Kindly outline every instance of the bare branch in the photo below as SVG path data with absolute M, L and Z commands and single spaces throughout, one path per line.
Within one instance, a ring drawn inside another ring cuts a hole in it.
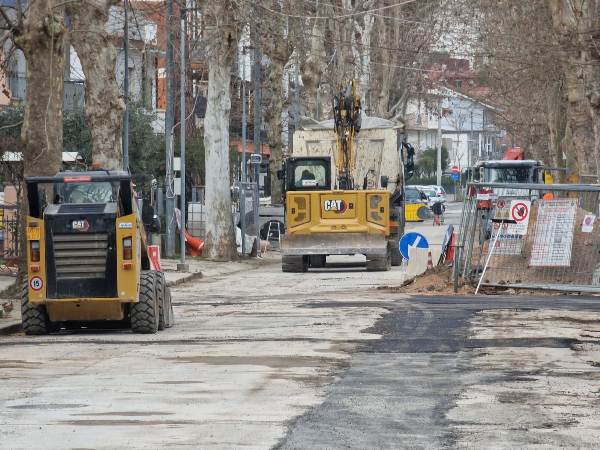
M 0 14 L 8 26 L 11 31 L 13 31 L 17 29 L 17 27 L 8 16 L 6 12 L 3 7 L 0 7 Z
M 23 124 L 23 120 L 20 121 L 9 125 L 2 126 L 0 127 L 0 131 L 3 130 L 12 128 L 17 127 Z
M 21 0 L 17 0 L 16 4 L 17 12 L 17 23 L 19 27 L 21 27 L 23 22 L 23 13 Z

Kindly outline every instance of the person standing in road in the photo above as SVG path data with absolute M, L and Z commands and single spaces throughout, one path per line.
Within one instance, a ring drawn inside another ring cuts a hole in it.
M 434 217 L 433 225 L 436 226 L 436 225 L 440 227 L 443 222 L 443 206 L 441 201 L 435 201 L 431 208 L 433 213 Z

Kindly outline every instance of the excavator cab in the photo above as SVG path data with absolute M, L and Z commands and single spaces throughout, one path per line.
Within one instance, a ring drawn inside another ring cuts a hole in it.
M 331 157 L 289 157 L 284 164 L 284 192 L 290 191 L 309 190 L 327 190 L 331 189 L 332 182 L 331 175 Z

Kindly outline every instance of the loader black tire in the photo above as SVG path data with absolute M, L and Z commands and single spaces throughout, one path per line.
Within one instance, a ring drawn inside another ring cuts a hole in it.
M 157 300 L 159 304 L 159 320 L 158 331 L 165 329 L 165 311 L 166 313 L 165 305 L 165 301 L 166 281 L 163 272 L 155 272 L 156 280 L 156 292 Z
M 367 271 L 388 271 L 391 269 L 392 261 L 392 253 L 390 249 L 388 249 L 387 255 L 382 257 L 381 255 L 376 257 L 367 255 L 367 260 L 366 267 Z
M 308 269 L 308 257 L 304 256 L 282 256 L 282 272 L 288 272 L 297 273 L 306 272 Z
M 132 304 L 130 316 L 131 318 L 131 328 L 134 333 L 151 334 L 158 332 L 159 323 L 160 309 L 157 293 L 157 274 L 153 271 L 142 271 L 140 278 L 140 289 L 138 302 Z
M 399 266 L 402 264 L 403 258 L 398 248 L 392 248 L 391 253 L 391 265 L 394 266 Z
M 163 272 L 156 272 L 157 282 L 156 288 L 159 305 L 159 331 L 173 326 L 173 313 L 170 290 L 166 283 L 165 277 Z
M 392 266 L 398 266 L 402 265 L 402 253 L 400 253 L 400 240 L 398 236 L 393 236 L 388 242 L 389 248 L 392 253 Z
M 51 329 L 51 326 L 45 306 L 29 303 L 28 294 L 28 286 L 26 283 L 22 289 L 21 304 L 22 328 L 26 335 L 44 335 L 49 333 Z
M 173 307 L 172 302 L 171 292 L 169 287 L 167 285 L 165 293 L 166 317 L 165 327 L 168 328 L 172 327 L 175 324 Z
M 399 241 L 398 239 L 394 239 L 389 241 L 389 243 L 391 254 L 391 265 L 394 266 L 399 266 L 402 264 L 403 258 L 400 252 L 399 247 Z
M 326 255 L 312 255 L 310 256 L 309 257 L 309 266 L 313 268 L 324 268 L 326 265 Z

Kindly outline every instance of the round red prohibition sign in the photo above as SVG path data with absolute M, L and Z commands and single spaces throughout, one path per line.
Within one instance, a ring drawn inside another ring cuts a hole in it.
M 511 211 L 511 215 L 513 219 L 517 222 L 521 222 L 525 220 L 527 218 L 528 212 L 528 208 L 526 204 L 522 203 L 517 203 L 512 207 Z

